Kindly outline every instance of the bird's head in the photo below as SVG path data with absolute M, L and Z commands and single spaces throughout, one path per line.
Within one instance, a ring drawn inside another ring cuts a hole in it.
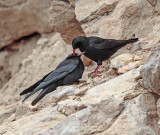
M 81 36 L 77 36 L 79 37 L 74 38 L 72 42 L 73 54 L 73 56 L 75 56 L 75 52 L 77 48 L 80 48 L 83 44 L 84 41 L 86 37 Z

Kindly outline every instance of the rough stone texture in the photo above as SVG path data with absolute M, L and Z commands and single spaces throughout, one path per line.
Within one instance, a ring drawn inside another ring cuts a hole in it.
M 72 39 L 77 36 L 81 35 L 85 35 L 85 34 L 79 23 L 76 19 L 75 12 L 74 14 L 74 9 L 68 2 L 56 0 L 53 0 L 52 5 L 49 11 L 50 17 L 49 21 L 54 31 L 61 33 L 62 37 L 65 41 L 66 43 L 70 44 L 72 43 Z
M 153 6 L 155 6 L 156 5 L 158 0 L 146 0 Z
M 20 135 L 31 135 L 36 134 L 40 132 L 44 131 L 50 128 L 57 123 L 65 118 L 66 116 L 63 115 L 56 111 L 56 108 L 53 108 L 50 106 L 38 112 L 34 113 L 31 115 L 26 115 L 26 116 L 21 118 L 21 119 L 16 120 L 16 117 L 13 119 L 14 118 L 10 119 L 14 121 L 7 121 L 3 123 L 4 124 L 0 126 L 0 134 L 7 135 L 15 135 L 13 134 Z
M 0 29 L 1 33 L 0 38 L 0 48 L 1 48 L 24 36 L 26 36 L 35 33 L 35 32 L 42 33 L 51 31 L 51 27 L 49 26 L 48 19 L 48 10 L 50 6 L 51 0 L 26 0 L 6 0 L 0 2 Z
M 151 55 L 148 57 L 145 63 L 141 69 L 141 73 L 143 81 L 144 86 L 151 91 L 160 95 L 160 52 L 159 54 L 160 50 L 160 44 L 158 44 L 152 51 Z
M 62 101 L 58 103 L 57 108 L 58 111 L 63 113 L 63 114 L 67 115 L 67 116 L 72 114 L 78 111 L 87 107 L 85 104 L 85 103 L 73 100 L 69 99 L 69 100 Z
M 117 69 L 126 65 L 131 62 L 132 62 L 134 56 L 132 54 L 128 53 L 124 54 L 126 53 L 122 54 L 118 56 L 111 60 L 110 68 L 114 68 Z
M 127 53 L 123 53 L 125 54 L 122 54 L 112 59 L 110 64 L 110 68 L 116 69 L 118 74 L 121 74 L 129 71 L 130 70 L 134 69 L 138 67 L 143 64 L 142 59 L 142 58 L 136 55 Z
M 101 16 L 105 14 L 109 13 L 113 11 L 118 2 L 117 0 L 107 0 L 109 1 L 102 0 L 98 1 L 82 0 L 78 0 L 80 1 L 76 2 L 75 12 L 76 14 L 76 18 L 79 22 L 83 23 L 91 21 L 99 16 Z
M 0 118 L 0 124 L 6 119 L 16 112 L 16 105 L 18 104 L 13 103 L 15 104 L 12 104 L 6 107 L 7 106 L 3 106 L 1 107 Z
M 75 3 L 79 0 L 66 0 L 69 1 L 70 4 L 74 7 L 75 7 Z
M 63 87 L 58 87 L 56 91 L 55 90 L 51 96 L 51 101 L 55 103 L 59 102 L 59 101 L 67 99 L 69 97 L 74 95 L 74 93 L 77 89 L 74 87 L 70 86 L 67 86 Z
M 85 100 L 89 103 L 91 104 L 95 102 L 94 101 L 105 97 L 106 95 L 113 96 L 117 98 L 123 99 L 127 99 L 126 98 L 129 94 L 132 98 L 137 96 L 142 93 L 142 90 L 137 88 L 137 89 L 134 90 L 135 87 L 137 87 L 138 83 L 136 80 L 136 77 L 138 77 L 140 73 L 139 74 L 140 66 L 139 68 L 132 70 L 126 73 L 108 81 L 95 87 L 94 87 L 86 92 L 85 96 L 82 97 L 81 100 Z M 130 95 L 131 93 L 132 95 L 132 96 Z
M 132 100 L 128 101 L 126 109 L 125 109 L 113 124 L 109 129 L 99 135 L 116 135 L 114 134 L 123 135 L 158 135 L 160 132 L 160 131 L 158 128 L 158 122 L 157 124 L 158 117 L 155 104 L 154 104 L 156 101 L 153 95 L 151 94 L 142 94 L 144 95 L 139 95 L 139 96 Z M 150 126 L 153 124 L 157 126 L 154 127 Z M 155 131 L 156 129 L 157 131 L 157 132 Z
M 33 52 L 31 51 L 37 46 L 35 45 L 40 37 L 39 35 L 33 35 L 32 37 L 28 37 L 15 42 L 11 44 L 6 48 L 4 50 L 0 51 L 0 87 L 1 89 L 3 85 L 17 72 L 18 72 L 21 66 L 21 61 Z
M 39 134 L 40 135 L 47 134 L 45 135 L 56 134 L 71 134 L 69 135 L 79 134 L 83 135 L 88 134 L 95 134 L 100 132 L 109 127 L 110 127 L 111 123 L 114 121 L 124 108 L 124 105 L 122 101 L 117 100 L 112 97 L 109 97 L 105 99 L 102 99 L 94 103 L 95 104 L 91 106 L 76 113 L 71 115 L 59 123 L 51 129 L 48 130 Z

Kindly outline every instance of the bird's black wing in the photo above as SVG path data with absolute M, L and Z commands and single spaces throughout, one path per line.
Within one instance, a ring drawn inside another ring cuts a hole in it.
M 43 80 L 52 72 L 49 73 L 46 75 L 40 80 L 35 83 L 31 86 L 21 92 L 20 95 L 21 96 L 30 92 L 32 92 Z
M 43 80 L 28 96 L 26 96 L 22 102 L 23 102 L 28 98 L 39 90 L 44 88 L 50 84 L 55 82 L 55 81 L 59 80 L 64 77 L 68 74 L 72 72 L 74 70 L 75 70 L 79 62 L 77 59 L 67 59 L 65 60 L 61 63 L 59 64 L 57 68 L 53 71 L 45 78 Z
M 129 43 L 133 43 L 139 40 L 137 39 L 139 38 L 134 38 L 136 39 L 122 40 L 108 39 L 102 39 L 104 40 L 100 39 L 96 39 L 99 41 L 95 42 L 97 41 L 92 42 L 91 46 L 97 49 L 103 50 L 107 49 L 111 49 L 111 50 L 117 47 L 120 47 Z
M 105 39 L 98 37 L 88 37 L 89 43 L 90 45 L 95 44 L 99 44 L 103 43 L 106 39 Z

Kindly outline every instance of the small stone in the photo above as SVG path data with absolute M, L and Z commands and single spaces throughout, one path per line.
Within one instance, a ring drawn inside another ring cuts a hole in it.
M 118 56 L 111 60 L 110 68 L 118 69 L 127 65 L 128 65 L 128 63 L 132 62 L 133 58 L 133 55 L 128 53 L 124 53 L 126 54 L 122 54 Z
M 58 111 L 63 113 L 63 114 L 67 115 L 67 116 L 72 114 L 82 109 L 86 108 L 86 105 L 84 103 L 74 100 L 69 99 L 67 100 L 62 101 L 57 104 L 57 109 Z
M 135 62 L 130 62 L 128 65 L 129 70 L 135 69 L 136 68 L 143 64 L 143 62 L 141 61 L 137 61 Z
M 73 93 L 77 96 L 82 96 L 83 95 L 87 92 L 88 88 L 80 88 L 82 89 L 78 89 Z
M 93 85 L 96 85 L 94 86 L 102 84 L 102 83 L 106 81 L 101 79 L 102 78 L 96 77 L 93 79 Z
M 117 72 L 119 74 L 123 74 L 129 71 L 129 70 L 128 66 L 124 66 L 126 67 L 119 68 Z
M 133 59 L 134 61 L 138 61 L 143 59 L 140 57 L 141 56 L 135 55 Z

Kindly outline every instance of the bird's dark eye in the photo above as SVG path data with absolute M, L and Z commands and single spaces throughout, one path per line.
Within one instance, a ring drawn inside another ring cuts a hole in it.
M 73 42 L 72 47 L 73 45 L 73 49 L 76 49 L 80 47 L 81 43 L 82 42 Z

